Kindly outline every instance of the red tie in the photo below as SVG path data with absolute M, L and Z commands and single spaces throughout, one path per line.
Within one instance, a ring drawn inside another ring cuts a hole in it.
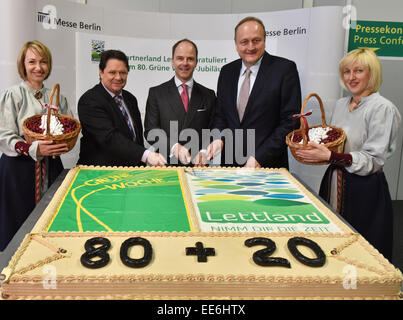
M 183 84 L 181 85 L 183 89 L 181 94 L 181 98 L 186 112 L 188 111 L 188 107 L 189 99 L 187 89 L 187 85 L 185 84 Z

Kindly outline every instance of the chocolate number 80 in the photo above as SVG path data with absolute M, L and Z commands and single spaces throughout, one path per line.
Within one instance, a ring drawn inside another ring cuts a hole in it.
M 122 243 L 120 250 L 120 256 L 122 263 L 129 267 L 134 268 L 141 268 L 147 266 L 150 262 L 152 258 L 153 249 L 149 241 L 143 238 L 139 237 L 134 237 L 128 239 Z M 111 245 L 110 241 L 108 239 L 101 237 L 95 237 L 87 240 L 84 246 L 86 252 L 82 255 L 80 260 L 82 265 L 87 268 L 96 269 L 101 268 L 107 265 L 110 259 L 109 254 L 106 252 L 110 249 Z M 133 259 L 128 256 L 128 251 L 131 247 L 136 245 L 141 245 L 144 249 L 144 254 L 142 258 L 137 259 Z M 99 248 L 94 246 L 100 244 L 102 245 Z M 101 257 L 97 260 L 92 260 L 96 257 Z

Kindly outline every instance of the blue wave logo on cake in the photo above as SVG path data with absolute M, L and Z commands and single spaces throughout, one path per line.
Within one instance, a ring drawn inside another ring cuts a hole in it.
M 95 62 L 99 62 L 101 54 L 104 52 L 105 48 L 105 41 L 103 40 L 91 40 L 91 61 Z

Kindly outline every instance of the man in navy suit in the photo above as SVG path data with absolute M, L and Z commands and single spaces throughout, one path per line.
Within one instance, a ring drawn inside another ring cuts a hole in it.
M 240 21 L 235 29 L 235 45 L 240 58 L 224 66 L 221 70 L 218 81 L 216 114 L 213 126 L 221 131 L 225 129 L 232 130 L 233 139 L 224 138 L 214 140 L 207 149 L 208 160 L 222 151 L 221 159 L 222 165 L 241 166 L 253 168 L 265 167 L 276 168 L 283 167 L 288 168 L 288 158 L 285 140 L 286 135 L 293 130 L 293 115 L 300 113 L 301 101 L 301 92 L 298 71 L 294 62 L 286 59 L 268 54 L 265 50 L 266 31 L 262 21 L 254 17 L 247 17 Z M 241 133 L 237 140 L 236 131 Z M 254 138 L 254 148 L 247 149 L 248 145 L 253 147 Z M 243 83 L 247 80 L 247 86 Z
M 167 141 L 157 141 L 161 153 L 166 155 L 170 164 L 178 165 L 183 164 L 187 166 L 191 161 L 195 164 L 205 164 L 203 151 L 210 142 L 208 133 L 203 145 L 203 129 L 210 129 L 214 113 L 216 97 L 214 91 L 205 87 L 194 80 L 193 73 L 197 65 L 198 51 L 196 44 L 188 39 L 182 39 L 174 44 L 172 51 L 172 65 L 175 71 L 175 76 L 168 81 L 150 89 L 146 105 L 145 124 L 145 137 L 150 144 L 154 145 L 155 141 L 154 137 L 165 135 Z M 156 128 L 160 135 L 151 134 Z
M 82 134 L 78 164 L 108 166 L 135 166 L 147 164 L 151 166 L 163 166 L 166 162 L 165 158 L 158 154 L 145 149 L 143 141 L 143 128 L 136 98 L 129 92 L 122 89 L 125 87 L 129 70 L 128 59 L 123 52 L 116 50 L 108 50 L 102 53 L 99 66 L 100 83 L 96 85 L 81 96 L 78 103 L 78 113 L 82 128 Z

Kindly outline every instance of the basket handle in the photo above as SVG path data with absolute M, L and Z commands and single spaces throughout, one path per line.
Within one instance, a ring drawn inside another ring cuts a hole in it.
M 321 111 L 322 124 L 323 126 L 327 126 L 326 121 L 325 114 L 322 101 L 318 94 L 314 93 L 310 93 L 305 99 L 302 106 L 301 110 L 301 114 L 305 114 L 305 108 L 308 101 L 311 97 L 315 97 L 318 100 Z M 309 136 L 308 139 L 306 135 L 308 130 L 307 130 L 305 122 L 303 118 L 301 116 L 300 121 L 302 130 L 303 144 L 305 147 L 307 144 L 307 140 L 308 142 Z
M 57 106 L 59 105 L 60 93 L 60 88 L 59 84 L 55 84 L 50 94 L 49 101 L 49 106 L 52 105 L 53 97 L 56 90 L 56 102 L 55 106 Z M 47 114 L 47 124 L 46 133 L 47 139 L 50 139 L 50 127 L 51 109 L 53 108 L 48 107 Z M 55 110 L 54 111 L 57 115 L 57 110 Z

